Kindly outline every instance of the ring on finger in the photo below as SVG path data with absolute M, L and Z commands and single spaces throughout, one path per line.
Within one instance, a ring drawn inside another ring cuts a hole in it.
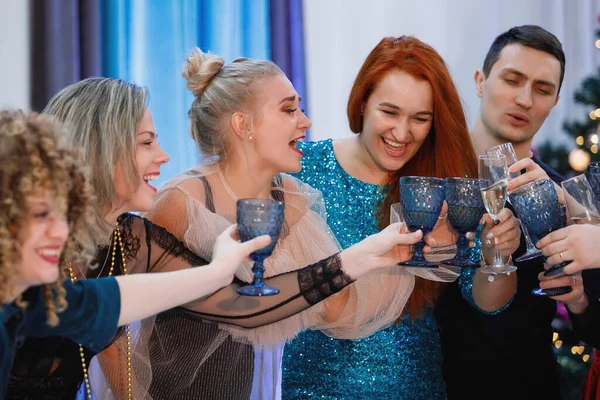
M 577 280 L 576 276 L 572 276 L 572 286 L 575 286 L 577 282 Z
M 565 262 L 563 255 L 562 251 L 561 253 L 560 251 L 559 255 L 562 262 Z

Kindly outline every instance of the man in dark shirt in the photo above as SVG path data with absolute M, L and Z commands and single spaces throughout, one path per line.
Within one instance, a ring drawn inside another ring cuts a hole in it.
M 519 268 L 515 274 L 496 277 L 489 285 L 514 293 L 511 301 L 493 313 L 478 310 L 464 300 L 457 284 L 450 285 L 440 298 L 436 307 L 436 316 L 441 334 L 444 359 L 444 375 L 447 385 L 449 399 L 561 399 L 560 369 L 552 347 L 552 322 L 556 314 L 556 301 L 552 298 L 532 296 L 531 291 L 539 286 L 538 274 L 544 270 L 540 258 L 515 264 Z M 525 164 L 526 172 L 520 179 L 520 187 L 524 182 L 550 177 L 558 186 L 563 179 L 559 174 L 533 156 L 530 149 L 534 137 L 558 101 L 565 68 L 565 57 L 561 44 L 554 35 L 537 26 L 518 26 L 497 37 L 487 53 L 482 69 L 475 73 L 476 92 L 481 99 L 480 111 L 471 133 L 475 151 L 480 155 L 494 145 L 511 142 L 519 159 L 521 164 Z M 522 236 L 521 245 L 514 255 L 515 259 L 525 251 L 525 244 Z M 515 186 L 509 184 L 509 190 L 515 190 Z

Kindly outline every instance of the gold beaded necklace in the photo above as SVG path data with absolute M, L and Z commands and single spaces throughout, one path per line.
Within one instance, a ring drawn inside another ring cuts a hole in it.
M 117 244 L 121 251 L 122 269 L 125 276 L 127 273 L 127 268 L 124 253 L 124 247 L 118 223 L 117 224 L 113 233 L 113 235 L 111 266 L 107 276 L 112 276 L 115 265 L 115 259 Z M 126 325 L 126 335 L 127 341 L 126 345 L 127 359 L 127 380 L 128 390 L 127 399 L 132 400 L 131 365 L 131 330 L 130 325 Z M 87 398 L 91 400 L 92 396 L 91 387 L 88 374 L 88 368 L 85 361 L 85 356 L 83 346 L 79 343 L 79 352 L 82 365 Z M 71 282 L 73 283 L 77 281 L 77 279 L 70 264 L 67 266 Z

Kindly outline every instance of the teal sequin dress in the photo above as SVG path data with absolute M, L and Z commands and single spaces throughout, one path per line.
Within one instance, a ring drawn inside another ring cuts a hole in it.
M 366 338 L 358 340 L 340 340 L 331 338 L 318 331 L 304 331 L 284 347 L 282 396 L 284 400 L 300 399 L 404 399 L 446 399 L 446 392 L 442 374 L 442 354 L 438 328 L 431 307 L 417 320 L 411 321 L 409 316 L 405 316 L 400 324 L 378 332 Z M 331 139 L 317 142 L 307 142 L 299 144 L 304 153 L 302 170 L 295 176 L 323 193 L 329 224 L 344 249 L 379 231 L 375 215 L 376 208 L 383 196 L 380 186 L 362 182 L 346 173 L 335 158 Z M 467 287 L 471 283 L 467 276 Z

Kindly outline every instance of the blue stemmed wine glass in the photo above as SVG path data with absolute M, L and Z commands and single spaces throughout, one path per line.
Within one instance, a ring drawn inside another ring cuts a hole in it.
M 250 285 L 236 289 L 239 295 L 253 296 L 266 296 L 279 294 L 280 290 L 274 287 L 266 285 L 263 280 L 264 268 L 263 263 L 266 258 L 270 256 L 277 242 L 282 226 L 284 215 L 284 202 L 267 199 L 239 199 L 236 204 L 238 231 L 242 242 L 247 241 L 262 235 L 271 235 L 271 243 L 265 247 L 250 254 L 250 258 L 254 261 L 253 270 L 253 281 Z
M 531 236 L 533 242 L 535 243 L 548 234 L 565 226 L 565 219 L 561 212 L 561 208 L 553 182 L 549 179 L 544 179 L 529 183 L 517 189 L 508 195 L 516 212 L 527 228 Z M 567 293 L 572 289 L 569 287 L 559 287 L 546 291 L 540 288 L 534 289 L 531 293 L 538 296 L 554 296 Z M 564 262 L 561 266 L 567 265 Z M 552 268 L 558 268 L 558 265 Z
M 406 266 L 424 268 L 438 268 L 437 264 L 428 262 L 423 255 L 424 237 L 433 230 L 440 214 L 445 196 L 445 180 L 437 178 L 409 176 L 400 178 L 400 206 L 407 228 L 412 232 L 416 231 L 420 229 L 423 234 L 422 238 L 418 243 L 413 246 L 414 250 L 413 257 L 406 261 L 399 263 L 399 265 Z
M 479 222 L 486 211 L 480 191 L 481 184 L 479 179 L 461 178 L 446 178 L 445 194 L 445 198 L 448 205 L 448 219 L 452 227 L 459 235 L 457 243 L 457 252 L 455 257 L 451 259 L 442 261 L 443 264 L 461 267 L 467 267 L 474 268 L 479 267 L 479 263 L 473 262 L 468 256 L 468 241 L 465 235 L 469 232 L 475 231 L 479 226 Z
M 596 202 L 596 208 L 600 209 L 600 162 L 594 162 L 590 163 L 586 172 L 587 179 L 593 191 Z

